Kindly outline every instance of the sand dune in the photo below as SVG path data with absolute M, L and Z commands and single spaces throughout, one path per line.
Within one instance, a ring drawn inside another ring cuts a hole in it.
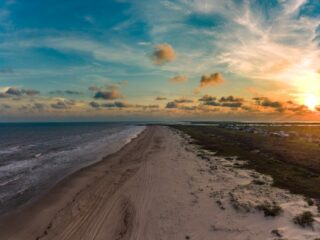
M 271 187 L 272 179 L 248 170 L 240 170 L 233 167 L 234 161 L 215 156 L 209 153 L 201 152 L 201 158 L 197 147 L 188 144 L 188 139 L 165 127 L 148 127 L 148 128 L 120 151 L 91 166 L 79 171 L 65 179 L 46 195 L 38 200 L 1 219 L 0 226 L 0 239 L 35 240 L 55 239 L 60 240 L 99 239 L 103 240 L 140 239 L 214 239 L 218 240 L 239 239 L 314 239 L 320 236 L 319 218 L 312 229 L 299 227 L 291 221 L 295 214 L 307 209 L 316 213 L 316 208 L 307 206 L 302 197 L 293 195 L 285 191 Z M 267 201 L 277 202 L 285 211 L 276 218 L 264 217 L 262 213 L 255 209 L 256 204 Z M 251 182 L 255 179 L 264 180 L 264 185 L 256 185 Z M 276 235 L 274 230 L 282 236 Z

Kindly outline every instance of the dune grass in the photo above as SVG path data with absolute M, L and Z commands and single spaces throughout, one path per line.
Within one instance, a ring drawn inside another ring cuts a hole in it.
M 221 156 L 237 156 L 241 160 L 247 160 L 247 164 L 243 167 L 256 170 L 261 173 L 269 175 L 273 177 L 275 186 L 290 190 L 293 193 L 302 194 L 308 197 L 320 199 L 320 151 L 319 144 L 315 143 L 306 142 L 299 138 L 281 138 L 250 133 L 231 129 L 221 128 L 217 126 L 178 125 L 174 125 L 173 128 L 180 130 L 191 136 L 194 143 L 199 145 L 203 148 L 215 152 Z
M 311 212 L 307 211 L 304 212 L 294 217 L 293 222 L 294 220 L 294 223 L 299 225 L 303 227 L 312 227 L 313 225 L 314 220 L 315 222 L 313 214 Z

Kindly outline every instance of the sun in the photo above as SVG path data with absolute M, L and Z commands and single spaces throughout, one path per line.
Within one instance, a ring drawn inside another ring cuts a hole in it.
M 314 96 L 316 95 L 310 94 L 306 96 L 305 95 L 304 103 L 311 111 L 315 111 L 318 104 L 318 99 L 319 101 L 318 97 Z

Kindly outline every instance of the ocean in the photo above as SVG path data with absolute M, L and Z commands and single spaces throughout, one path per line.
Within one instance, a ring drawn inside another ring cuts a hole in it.
M 19 206 L 33 199 L 43 192 L 48 191 L 53 185 L 66 176 L 81 168 L 94 163 L 100 160 L 104 157 L 119 150 L 144 130 L 144 126 L 134 124 L 116 123 L 0 123 L 0 215 Z

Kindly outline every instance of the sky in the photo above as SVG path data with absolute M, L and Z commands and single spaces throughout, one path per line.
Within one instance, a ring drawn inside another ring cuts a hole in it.
M 90 1 L 86 0 L 0 0 L 0 121 L 113 120 L 235 120 L 258 121 L 320 121 L 320 0 L 314 0 L 103 0 Z

